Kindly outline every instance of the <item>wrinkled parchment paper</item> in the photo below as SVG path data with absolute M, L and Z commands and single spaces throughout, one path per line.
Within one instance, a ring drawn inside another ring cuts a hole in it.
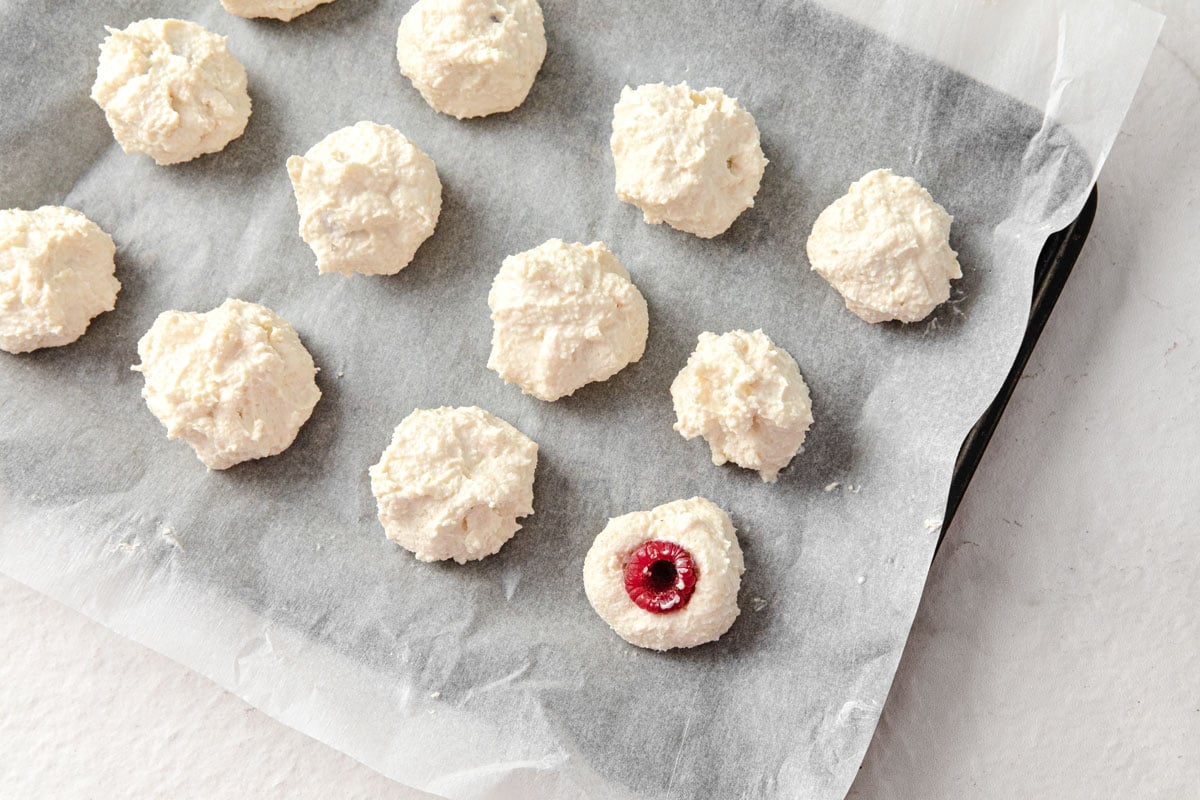
M 78 207 L 115 237 L 122 294 L 76 345 L 0 360 L 0 569 L 212 678 L 262 709 L 399 780 L 449 797 L 838 798 L 849 786 L 880 712 L 926 576 L 958 444 L 998 388 L 1023 331 L 1038 248 L 1081 207 L 1140 77 L 1160 20 L 1131 6 L 1095 2 L 945 4 L 936 15 L 901 2 L 844 3 L 856 21 L 803 2 L 544 3 L 550 53 L 527 103 L 511 114 L 463 123 L 432 112 L 394 65 L 394 30 L 408 2 L 339 0 L 288 24 L 232 18 L 213 2 L 7 2 L 0 3 L 0 205 Z M 278 457 L 208 474 L 184 444 L 170 441 L 140 401 L 135 342 L 164 308 L 208 310 L 229 296 L 265 303 L 292 321 L 320 365 L 321 401 L 293 447 Z M 398 421 L 415 407 L 481 404 L 540 443 L 535 515 L 498 556 L 467 566 L 421 564 L 383 538 L 366 476 Z M 503 257 L 553 237 L 609 243 L 649 301 L 652 329 L 643 361 L 554 405 L 527 398 L 485 369 L 491 329 L 485 295 Z M 585 551 L 608 517 L 699 493 L 731 512 L 747 557 L 740 620 L 718 644 L 664 655 L 636 649 L 617 639 L 587 605 L 580 578 Z M 608 140 L 611 109 L 623 85 L 660 81 L 722 86 L 756 116 L 769 163 L 756 206 L 712 242 L 643 223 L 636 209 L 615 201 Z M 248 69 L 254 109 L 246 134 L 220 153 L 168 169 L 120 151 L 88 94 L 103 27 L 168 14 L 194 19 L 225 35 Z M 435 159 L 446 188 L 441 223 L 409 268 L 394 278 L 320 276 L 302 240 L 284 162 L 333 130 L 365 118 L 397 126 Z M 802 245 L 817 213 L 864 173 L 881 165 L 918 178 L 955 217 L 952 239 L 964 268 L 951 300 L 924 324 L 867 326 L 808 268 Z M 748 471 L 712 466 L 705 444 L 675 434 L 668 386 L 701 332 L 760 327 L 796 357 L 812 389 L 816 420 L 802 456 L 770 486 Z

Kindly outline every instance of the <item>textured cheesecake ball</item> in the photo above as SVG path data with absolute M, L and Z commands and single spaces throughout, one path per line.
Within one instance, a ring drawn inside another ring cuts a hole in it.
M 477 407 L 443 408 L 415 411 L 400 423 L 379 462 L 370 468 L 371 486 L 378 505 L 378 517 L 388 538 L 415 554 L 419 561 L 455 560 L 458 564 L 495 554 L 521 528 L 516 519 L 533 513 L 533 488 L 538 446 L 510 424 Z
M 700 335 L 696 349 L 670 386 L 677 419 L 674 429 L 689 440 L 700 435 L 709 443 L 714 464 L 732 463 L 758 471 L 765 482 L 774 482 L 778 474 L 801 449 L 807 431 L 813 421 L 808 388 L 793 357 L 775 344 L 761 331 L 734 330 L 720 336 L 707 332 Z
M 13 209 L 0 211 L 0 348 L 10 353 L 19 353 L 71 343 L 84 334 L 92 318 L 115 307 L 115 300 L 121 285 L 114 276 L 114 243 L 110 236 L 79 212 L 65 207 L 45 206 L 32 211 Z
M 547 52 L 541 7 L 535 0 L 418 0 L 400 21 L 397 42 L 397 55 L 401 70 L 432 108 L 460 119 L 478 117 L 512 110 L 524 102 Z
M 301 156 L 292 156 L 286 161 L 300 215 L 299 233 L 316 255 L 319 273 L 395 274 L 409 264 L 422 243 L 433 233 L 440 215 L 442 186 L 433 160 L 408 139 L 390 126 L 364 121 L 329 134 Z
M 767 161 L 761 151 L 759 132 L 753 117 L 717 87 L 693 92 L 686 83 L 670 86 L 661 83 L 623 89 L 614 111 L 610 144 L 615 164 L 617 197 L 642 209 L 646 223 L 663 223 L 706 239 L 722 234 L 744 210 L 753 206 Z
M 697 497 L 668 503 L 644 512 L 636 512 L 613 518 L 593 543 L 584 561 L 584 590 L 593 608 L 620 637 L 637 646 L 657 650 L 692 647 L 721 638 L 739 615 L 737 597 L 744 568 L 743 557 L 731 520 L 723 510 L 706 499 Z
M 890 169 L 874 170 L 850 186 L 848 193 L 821 212 L 807 241 L 807 253 L 812 269 L 826 279 L 842 296 L 848 309 L 868 323 L 896 320 L 911 322 L 922 320 L 949 297 L 950 280 L 963 277 L 956 253 L 948 244 L 952 218 L 915 179 L 894 175 Z
M 141 363 L 132 368 L 144 375 L 143 397 L 149 409 L 167 429 L 168 439 L 183 438 L 209 469 L 222 470 L 241 462 L 278 454 L 290 446 L 321 395 L 315 381 L 316 366 L 291 324 L 264 306 L 229 298 L 220 306 L 206 313 L 163 311 L 137 345 Z
M 115 138 L 126 153 L 145 153 L 161 165 L 179 163 L 220 150 L 243 133 L 252 109 L 244 66 L 226 49 L 226 39 L 195 23 L 174 19 L 143 19 L 119 31 L 108 27 L 109 36 L 102 43 L 98 71 L 90 96 L 103 109 Z
M 221 0 L 221 4 L 229 13 L 246 18 L 271 18 L 283 21 L 289 21 L 321 5 L 334 0 Z
M 638 361 L 644 352 L 648 330 L 648 306 L 623 266 L 602 242 L 586 245 L 553 239 L 533 249 L 505 259 L 488 295 L 494 329 L 488 366 L 508 382 L 517 384 L 526 393 L 548 402 L 569 395 L 587 383 L 606 380 L 630 363 Z

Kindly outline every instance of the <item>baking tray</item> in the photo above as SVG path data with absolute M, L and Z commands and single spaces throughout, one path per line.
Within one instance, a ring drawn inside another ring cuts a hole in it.
M 94 74 L 95 49 L 58 46 L 144 14 L 193 13 L 180 1 L 122 4 L 120 16 L 88 3 L 50 38 L 33 15 L 14 14 L 14 41 L 34 42 L 37 68 L 64 81 L 63 100 L 34 103 L 34 121 L 8 120 L 23 145 L 4 190 L 77 202 L 121 243 L 122 299 L 77 346 L 0 364 L 21 390 L 4 397 L 6 419 L 51 418 L 38 441 L 0 440 L 0 491 L 14 494 L 12 534 L 0 538 L 0 565 L 20 578 L 207 675 L 277 718 L 407 783 L 445 795 L 477 798 L 507 782 L 595 796 L 841 796 L 862 758 L 910 626 L 937 537 L 924 521 L 942 518 L 955 448 L 1008 372 L 1032 284 L 1073 261 L 1043 257 L 1035 276 L 1036 242 L 1080 205 L 1095 168 L 1064 128 L 1046 125 L 1045 114 L 808 4 L 767 3 L 783 44 L 755 54 L 753 71 L 733 57 L 764 37 L 761 22 L 713 1 L 691 14 L 649 13 L 634 26 L 590 26 L 586 3 L 546 3 L 555 41 L 529 101 L 505 120 L 447 126 L 393 70 L 392 4 L 334 4 L 286 27 L 230 20 L 215 4 L 194 10 L 246 60 L 256 104 L 248 132 L 220 155 L 167 171 L 117 153 L 101 114 L 79 90 Z M 142 407 L 135 344 L 162 308 L 211 308 L 229 295 L 266 303 L 294 323 L 321 367 L 322 403 L 287 453 L 210 476 Z M 539 507 L 523 532 L 484 566 L 440 570 L 404 557 L 379 533 L 366 470 L 404 413 L 438 404 L 478 404 L 515 424 L 540 444 Z M 642 362 L 566 403 L 535 405 L 482 368 L 492 332 L 485 296 L 500 259 L 553 236 L 608 241 L 633 270 L 652 307 L 651 343 Z M 725 238 L 707 243 L 641 223 L 636 209 L 613 202 L 606 169 L 611 107 L 594 99 L 616 87 L 666 78 L 722 85 L 756 111 L 772 162 L 755 209 Z M 609 516 L 696 494 L 717 500 L 746 532 L 745 615 L 721 646 L 665 656 L 618 646 L 587 605 L 578 576 L 587 544 Z M 283 162 L 334 128 L 363 119 L 364 109 L 428 147 L 445 180 L 444 219 L 411 268 L 390 281 L 317 282 L 309 251 L 295 233 L 294 206 Z M 950 302 L 925 326 L 863 326 L 813 272 L 796 267 L 813 216 L 855 176 L 879 164 L 917 173 L 956 216 L 953 244 L 969 267 Z M 762 326 L 800 354 L 822 414 L 802 466 L 767 492 L 755 474 L 714 468 L 704 444 L 683 445 L 664 397 L 700 331 Z M 1029 165 L 1060 170 L 1058 187 L 1022 216 L 1020 246 L 1000 246 Z M 996 421 L 985 416 L 954 479 L 964 488 Z M 343 54 L 320 62 L 342 79 L 293 85 L 312 66 L 315 47 Z M 711 37 L 716 29 L 727 46 L 664 52 L 662 40 Z M 965 377 L 951 394 L 936 388 L 943 370 Z M 448 358 L 469 366 L 427 381 Z M 429 334 L 454 309 L 452 337 Z M 801 74 L 804 92 L 767 79 Z M 694 291 L 737 280 L 742 292 Z M 905 426 L 930 434 L 909 448 Z M 61 183 L 36 187 L 26 175 L 52 176 Z
M 1084 245 L 1095 216 L 1098 199 L 1098 191 L 1094 186 L 1079 215 L 1069 225 L 1049 236 L 1042 249 L 1036 266 L 1029 321 L 1015 360 L 997 396 L 967 435 L 956 459 L 944 519 L 935 552 L 940 548 L 950 525 L 1021 376 Z

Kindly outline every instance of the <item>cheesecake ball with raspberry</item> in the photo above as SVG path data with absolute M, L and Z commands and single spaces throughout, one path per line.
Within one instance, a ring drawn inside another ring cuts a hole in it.
M 729 515 L 708 499 L 696 497 L 661 505 L 649 511 L 629 513 L 612 519 L 591 546 L 584 563 L 584 587 L 591 605 L 619 636 L 634 645 L 659 651 L 697 646 L 721 638 L 739 615 L 737 597 L 744 568 L 742 553 Z

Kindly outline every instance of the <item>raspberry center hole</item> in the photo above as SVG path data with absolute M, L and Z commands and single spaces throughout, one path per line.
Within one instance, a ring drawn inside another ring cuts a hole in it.
M 663 591 L 670 588 L 675 584 L 678 574 L 677 569 L 673 561 L 660 559 L 652 563 L 648 570 L 648 574 L 652 588 L 657 591 Z
M 627 594 L 634 604 L 646 611 L 657 614 L 675 612 L 685 607 L 694 591 L 699 574 L 691 555 L 686 549 L 673 542 L 662 540 L 651 540 L 645 542 L 629 555 L 624 566 L 623 582 Z

